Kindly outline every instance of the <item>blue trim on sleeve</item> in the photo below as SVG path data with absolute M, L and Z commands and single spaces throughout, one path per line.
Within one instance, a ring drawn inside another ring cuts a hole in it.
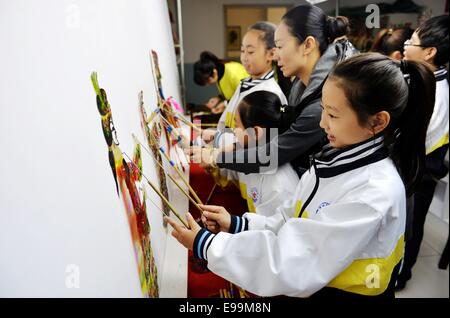
M 208 249 L 212 241 L 215 236 L 216 235 L 203 228 L 199 231 L 194 240 L 193 249 L 194 257 L 197 258 L 206 260 L 207 252 Z M 206 250 L 205 248 L 205 244 L 207 243 Z
M 245 218 L 232 215 L 231 218 L 231 222 L 230 226 L 229 233 L 235 234 L 243 231 L 247 231 L 248 229 L 248 220 Z
M 220 131 L 217 131 L 214 136 L 213 145 L 214 148 L 219 148 L 220 142 L 220 138 L 222 134 Z

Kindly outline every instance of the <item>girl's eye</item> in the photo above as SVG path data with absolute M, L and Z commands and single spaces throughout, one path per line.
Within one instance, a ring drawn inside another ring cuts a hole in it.
M 253 54 L 255 52 L 248 52 L 248 54 Z
M 336 116 L 329 114 L 329 117 L 333 119 L 338 118 Z

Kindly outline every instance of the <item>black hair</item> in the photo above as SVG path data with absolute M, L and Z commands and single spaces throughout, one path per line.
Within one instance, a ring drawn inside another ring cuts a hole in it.
M 433 61 L 435 66 L 439 67 L 445 65 L 449 60 L 449 15 L 441 15 L 429 19 L 422 23 L 416 30 L 418 36 L 421 42 L 421 45 L 425 47 L 435 47 L 437 51 Z
M 289 10 L 283 17 L 282 21 L 289 27 L 290 33 L 298 39 L 299 43 L 302 43 L 308 36 L 312 36 L 319 44 L 319 49 L 321 54 L 326 50 L 329 44 L 333 42 L 336 38 L 344 36 L 348 33 L 348 19 L 344 17 L 339 17 L 333 18 L 326 15 L 323 10 L 318 7 L 310 5 L 299 5 Z
M 197 85 L 204 86 L 207 84 L 208 79 L 213 75 L 214 69 L 219 69 L 220 65 L 224 65 L 225 61 L 220 59 L 212 53 L 208 51 L 203 51 L 200 55 L 200 60 L 194 63 L 194 81 Z
M 278 134 L 281 134 L 287 130 L 288 126 L 284 124 L 282 116 L 282 111 L 285 105 L 282 105 L 280 98 L 274 93 L 267 91 L 255 91 L 245 96 L 238 105 L 237 110 L 244 128 L 251 128 L 257 126 L 268 129 L 271 128 L 278 128 Z M 266 134 L 267 142 L 270 142 L 268 134 Z
M 350 32 L 350 24 L 348 18 L 344 16 L 340 16 L 334 17 L 329 16 L 328 19 L 328 34 L 333 36 L 333 40 L 340 37 L 348 35 Z
M 380 31 L 376 38 L 375 42 L 374 42 L 370 51 L 380 53 L 385 55 L 389 55 L 396 51 L 403 52 L 404 44 L 406 40 L 410 39 L 414 31 L 414 30 L 408 27 L 397 29 L 396 30 L 390 29 L 384 29 Z
M 272 23 L 264 21 L 260 21 L 252 25 L 248 28 L 248 31 L 254 30 L 262 32 L 262 34 L 260 37 L 261 41 L 263 41 L 266 46 L 266 49 L 269 50 L 275 47 L 274 35 L 276 27 L 276 25 Z
M 347 99 L 358 117 L 359 122 L 362 126 L 366 126 L 370 116 L 382 111 L 387 111 L 391 118 L 390 123 L 383 133 L 385 137 L 385 144 L 390 151 L 390 155 L 396 165 L 405 185 L 408 197 L 413 191 L 423 174 L 425 158 L 425 141 L 428 125 L 434 108 L 435 96 L 435 81 L 433 72 L 425 63 L 417 61 L 397 61 L 378 53 L 366 53 L 351 57 L 337 65 L 330 74 L 329 79 L 337 81 L 337 85 L 343 89 Z

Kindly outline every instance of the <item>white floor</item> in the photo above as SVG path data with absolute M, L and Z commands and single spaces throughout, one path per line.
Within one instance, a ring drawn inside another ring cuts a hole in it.
M 395 294 L 397 298 L 449 298 L 449 269 L 443 271 L 437 267 L 443 249 L 447 240 L 448 232 L 448 224 L 444 223 L 437 218 L 432 213 L 428 213 L 425 228 L 424 239 L 422 243 L 421 248 L 417 262 L 414 267 L 412 277 L 408 282 L 405 289 Z

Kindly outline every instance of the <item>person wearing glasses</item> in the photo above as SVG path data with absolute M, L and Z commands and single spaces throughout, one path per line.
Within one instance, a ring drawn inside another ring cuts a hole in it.
M 449 94 L 448 75 L 445 66 L 449 61 L 449 18 L 447 14 L 429 19 L 417 28 L 409 40 L 404 42 L 404 52 L 405 60 L 416 60 L 428 62 L 434 72 L 436 83 L 436 90 L 434 110 L 428 127 L 426 139 L 426 157 L 425 174 L 414 195 L 414 203 L 412 221 L 412 238 L 406 241 L 404 261 L 396 285 L 397 290 L 403 289 L 412 274 L 412 269 L 417 259 L 423 236 L 425 219 L 433 198 L 437 180 L 442 178 L 449 172 L 443 161 L 448 150 L 449 138 Z

